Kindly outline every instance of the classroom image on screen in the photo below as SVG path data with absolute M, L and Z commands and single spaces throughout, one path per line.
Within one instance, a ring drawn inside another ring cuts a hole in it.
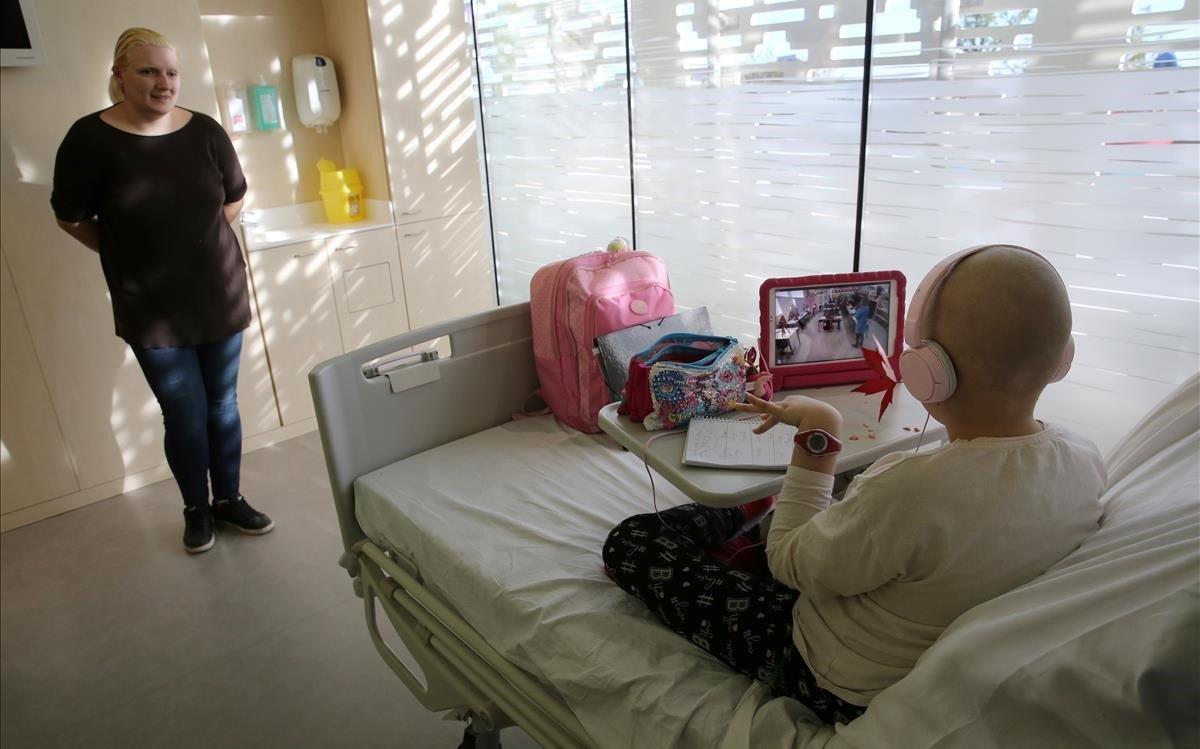
M 890 283 L 792 289 L 777 289 L 774 296 L 775 306 L 775 364 L 782 365 L 835 361 L 862 358 L 861 348 L 877 349 L 876 342 L 886 357 L 889 338 Z

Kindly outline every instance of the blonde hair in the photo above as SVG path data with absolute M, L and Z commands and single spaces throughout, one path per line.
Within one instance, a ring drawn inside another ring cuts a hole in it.
M 136 48 L 142 46 L 150 46 L 168 48 L 176 52 L 174 45 L 163 35 L 151 29 L 140 27 L 128 28 L 119 36 L 114 49 L 112 69 L 120 69 L 126 67 L 129 62 L 129 54 Z M 124 98 L 120 82 L 111 71 L 108 86 L 109 99 L 115 104 L 121 102 Z

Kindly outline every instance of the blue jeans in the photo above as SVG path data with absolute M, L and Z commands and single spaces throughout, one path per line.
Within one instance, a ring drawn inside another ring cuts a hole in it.
M 186 506 L 206 506 L 209 500 L 208 479 L 211 474 L 213 498 L 235 498 L 239 493 L 242 435 L 236 388 L 243 334 L 239 332 L 224 340 L 192 346 L 147 349 L 133 347 L 133 351 L 158 402 L 164 417 L 166 457 Z

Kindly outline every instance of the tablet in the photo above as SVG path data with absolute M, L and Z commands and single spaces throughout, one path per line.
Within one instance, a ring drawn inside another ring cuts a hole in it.
M 880 349 L 895 371 L 902 348 L 905 289 L 905 277 L 899 270 L 766 279 L 760 287 L 760 347 L 773 374 L 775 390 L 780 390 L 862 382 L 877 376 L 863 357 L 862 348 Z

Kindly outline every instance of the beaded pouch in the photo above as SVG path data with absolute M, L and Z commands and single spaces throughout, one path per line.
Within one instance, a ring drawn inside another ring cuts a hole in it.
M 732 410 L 733 404 L 744 399 L 747 366 L 745 352 L 736 338 L 680 333 L 662 337 L 655 345 L 631 359 L 630 379 L 637 388 L 643 380 L 649 395 L 649 412 L 641 419 L 644 427 L 651 431 L 682 426 L 695 416 L 714 416 Z
M 713 362 L 720 350 L 727 344 L 729 339 L 710 335 L 697 335 L 685 333 L 669 333 L 659 337 L 647 348 L 631 357 L 628 366 L 628 371 L 618 412 L 627 415 L 634 421 L 642 422 L 655 408 L 650 389 L 650 368 L 659 362 L 666 361 L 704 366 Z

